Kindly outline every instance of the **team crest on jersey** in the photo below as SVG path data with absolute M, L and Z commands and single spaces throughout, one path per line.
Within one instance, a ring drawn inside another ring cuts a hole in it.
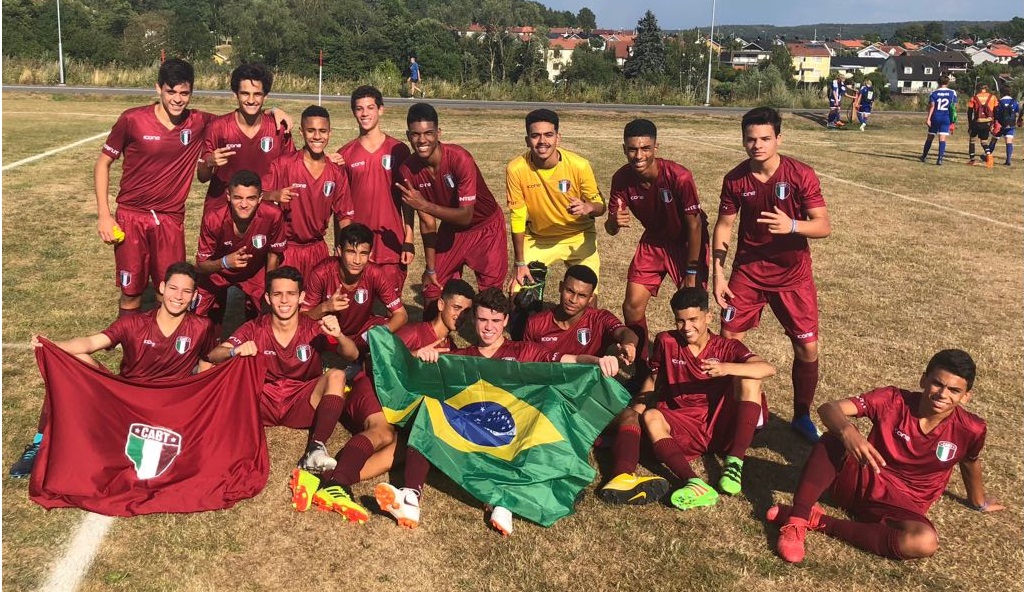
M 174 347 L 176 352 L 183 355 L 183 354 L 187 353 L 190 348 L 191 344 L 191 338 L 187 336 L 180 336 L 176 338 Z
M 957 451 L 957 445 L 948 441 L 940 441 L 937 446 L 936 451 L 936 457 L 943 462 L 948 462 L 954 457 Z
M 787 182 L 777 182 L 774 187 L 774 192 L 775 196 L 778 200 L 783 201 L 789 198 L 791 194 L 791 185 Z
M 199 307 L 201 303 L 202 299 L 202 295 L 197 291 L 194 295 L 192 300 L 189 305 L 188 310 L 194 313 Z
M 312 355 L 312 351 L 311 347 L 307 344 L 301 344 L 296 349 L 296 358 L 302 362 L 306 362 L 310 359 Z
M 119 281 L 121 287 L 126 287 L 130 285 L 132 280 L 132 276 L 131 272 L 123 270 L 119 272 Z
M 134 423 L 130 425 L 125 444 L 125 454 L 132 461 L 138 479 L 145 480 L 157 477 L 166 472 L 181 451 L 182 443 L 181 435 L 171 430 L 139 423 Z
M 252 237 L 252 245 L 257 249 L 262 249 L 266 245 L 267 239 L 266 234 L 257 234 Z
M 323 194 L 325 197 L 329 197 L 333 194 L 335 187 L 335 182 L 331 181 L 324 182 L 323 190 Z
M 260 139 L 259 146 L 261 151 L 265 153 L 269 153 L 273 149 L 274 143 L 273 137 L 265 136 Z
M 726 322 L 730 322 L 734 319 L 736 311 L 735 307 L 729 304 L 722 313 L 722 320 Z
M 386 154 L 381 159 L 381 164 L 383 169 L 390 171 L 392 163 L 391 154 Z
M 456 185 L 453 176 L 450 174 L 444 174 L 443 178 L 445 185 L 450 189 L 455 189 Z
M 584 346 L 588 345 L 592 340 L 592 333 L 590 328 L 581 328 L 576 331 L 576 336 L 578 343 Z
M 562 179 L 558 181 L 558 189 L 561 193 L 565 193 L 569 192 L 571 185 L 570 181 L 566 179 Z
M 354 299 L 357 304 L 362 304 L 366 303 L 369 299 L 369 293 L 367 289 L 363 288 L 358 288 L 354 294 Z
M 661 200 L 668 205 L 673 200 L 673 196 L 671 191 L 666 188 L 662 188 L 660 191 Z
M 190 129 L 185 129 L 180 132 L 179 136 L 181 144 L 186 146 L 190 144 L 192 133 Z

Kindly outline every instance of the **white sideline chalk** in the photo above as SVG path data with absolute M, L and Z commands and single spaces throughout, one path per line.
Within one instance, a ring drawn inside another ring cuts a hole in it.
M 92 513 L 88 513 L 79 525 L 68 547 L 62 556 L 55 563 L 49 578 L 39 589 L 40 592 L 75 592 L 87 572 L 97 552 L 114 520 L 112 517 Z
M 104 132 L 99 134 L 77 141 L 62 147 L 53 149 L 15 162 L 2 167 L 2 171 L 7 171 L 21 166 L 47 157 L 78 146 L 83 144 L 88 143 L 107 136 L 109 132 Z

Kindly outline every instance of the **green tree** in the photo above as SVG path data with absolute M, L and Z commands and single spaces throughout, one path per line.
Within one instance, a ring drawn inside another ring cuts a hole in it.
M 683 92 L 696 96 L 699 89 L 703 88 L 707 79 L 707 64 L 708 54 L 706 46 L 698 42 L 700 32 L 696 29 L 683 31 L 676 35 L 674 39 L 667 39 L 665 44 L 666 50 L 666 77 L 672 83 L 676 84 Z
M 633 53 L 626 61 L 623 67 L 623 73 L 627 79 L 640 79 L 650 82 L 657 83 L 663 80 L 666 69 L 665 46 L 655 15 L 649 9 L 642 18 L 638 21 L 636 29 L 637 33 L 633 49 Z
M 589 32 L 597 28 L 595 13 L 588 7 L 583 7 L 578 11 L 577 16 L 578 26 L 587 32 Z
M 796 68 L 794 67 L 791 55 L 785 45 L 773 45 L 769 59 L 761 64 L 762 69 L 773 66 L 780 71 L 790 88 L 794 88 L 796 84 L 795 76 L 796 72 Z
M 945 35 L 944 28 L 941 22 L 929 22 L 924 25 L 923 30 L 923 40 L 929 41 L 935 43 L 942 43 L 945 39 Z
M 596 85 L 610 85 L 620 80 L 620 74 L 616 65 L 613 51 L 592 51 L 587 44 L 581 44 L 573 50 L 570 65 L 560 74 L 559 78 L 568 82 L 585 82 Z
M 1024 41 L 1024 18 L 1018 17 L 1014 17 L 1009 21 L 996 24 L 993 29 L 993 34 L 1003 38 L 1012 44 L 1016 44 Z

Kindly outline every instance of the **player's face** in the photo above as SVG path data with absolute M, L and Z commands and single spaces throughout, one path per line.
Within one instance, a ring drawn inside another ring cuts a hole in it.
M 464 296 L 455 294 L 446 299 L 439 300 L 438 304 L 440 309 L 439 315 L 445 327 L 451 332 L 456 331 L 464 313 L 472 307 L 472 301 Z
M 750 159 L 760 162 L 765 162 L 775 157 L 782 140 L 781 134 L 776 135 L 773 126 L 769 124 L 763 124 L 759 125 L 749 125 L 744 131 L 743 141 L 746 152 Z
M 688 344 L 698 344 L 707 335 L 708 327 L 711 315 L 709 311 L 703 311 L 698 307 L 692 307 L 674 312 L 676 329 L 683 333 Z
M 589 304 L 592 298 L 593 292 L 593 286 L 575 278 L 570 277 L 563 280 L 559 285 L 560 291 L 560 306 L 567 315 L 574 316 L 584 310 Z
M 921 403 L 920 413 L 924 415 L 948 415 L 959 405 L 967 402 L 971 395 L 967 388 L 967 381 L 963 378 L 944 369 L 936 368 L 931 372 L 922 376 L 920 385 L 923 392 Z
M 423 160 L 429 159 L 439 145 L 441 132 L 433 122 L 421 121 L 408 124 L 407 136 L 410 146 L 416 155 Z
M 345 244 L 342 248 L 340 258 L 345 271 L 349 276 L 360 276 L 363 272 L 369 260 L 371 249 L 371 245 L 367 243 L 357 245 Z
M 357 99 L 353 110 L 353 114 L 356 119 L 361 131 L 366 132 L 378 127 L 380 118 L 384 111 L 382 106 L 379 107 L 373 97 L 365 97 Z
M 270 305 L 273 315 L 279 320 L 284 321 L 289 320 L 299 313 L 300 304 L 304 296 L 304 292 L 300 291 L 298 282 L 284 278 L 278 278 L 271 282 L 270 290 L 266 293 L 265 298 Z
M 301 123 L 302 133 L 306 148 L 313 154 L 319 155 L 323 154 L 329 142 L 331 133 L 331 128 L 329 119 L 321 117 L 309 117 L 302 119 Z
M 160 289 L 163 299 L 162 306 L 169 313 L 175 316 L 183 314 L 191 303 L 195 294 L 195 282 L 190 276 L 182 274 L 174 274 L 168 280 L 161 282 Z
M 250 219 L 256 211 L 257 207 L 260 202 L 260 191 L 255 186 L 251 187 L 241 185 L 229 187 L 228 203 L 235 218 L 242 221 Z
M 526 142 L 536 162 L 544 162 L 553 157 L 557 153 L 557 149 L 560 139 L 560 135 L 553 124 L 549 122 L 538 122 L 531 125 L 526 136 Z
M 262 81 L 248 80 L 242 80 L 239 87 L 239 91 L 236 94 L 239 109 L 245 114 L 253 117 L 262 111 L 266 95 L 263 89 Z
M 508 323 L 508 314 L 487 308 L 478 306 L 475 310 L 475 326 L 476 332 L 482 346 L 489 346 L 498 342 L 503 336 L 504 330 Z
M 171 87 L 166 84 L 157 87 L 159 94 L 159 99 L 162 107 L 169 117 L 174 118 L 180 117 L 188 106 L 191 98 L 192 88 L 190 84 L 186 83 L 182 83 Z
M 632 137 L 625 140 L 623 145 L 624 153 L 629 164 L 636 173 L 641 175 L 648 171 L 655 161 L 657 144 L 654 138 L 644 136 L 642 137 Z

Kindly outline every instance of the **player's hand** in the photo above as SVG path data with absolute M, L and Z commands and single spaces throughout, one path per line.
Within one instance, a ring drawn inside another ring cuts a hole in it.
M 258 351 L 258 347 L 254 341 L 248 341 L 232 349 L 236 352 L 234 357 L 249 357 L 257 355 Z
M 626 228 L 630 227 L 630 220 L 631 220 L 628 208 L 626 205 L 625 200 L 620 198 L 619 202 L 619 206 L 613 218 L 616 227 L 621 228 Z
M 509 291 L 511 291 L 515 284 L 522 286 L 527 286 L 536 283 L 528 267 L 529 266 L 515 266 L 512 280 L 509 285 Z
M 634 363 L 636 355 L 636 344 L 630 343 L 620 343 L 616 345 L 618 359 L 625 365 L 631 365 Z
M 280 190 L 278 199 L 278 203 L 283 204 L 287 204 L 293 199 L 298 197 L 299 193 L 294 189 L 290 187 L 285 187 Z
M 854 424 L 849 423 L 840 431 L 839 436 L 845 447 L 854 458 L 862 465 L 869 466 L 875 473 L 879 473 L 886 464 L 885 460 L 878 451 L 860 432 Z
M 723 311 L 729 306 L 729 303 L 735 296 L 729 288 L 727 280 L 720 274 L 716 274 L 713 281 L 713 286 L 712 288 L 714 296 L 716 302 Z
M 113 216 L 107 215 L 109 216 L 102 216 L 98 218 L 97 226 L 98 234 L 103 242 L 109 244 L 114 244 L 115 242 L 113 234 L 113 229 L 116 224 L 116 222 Z
M 411 242 L 405 242 L 402 246 L 402 251 L 400 257 L 400 263 L 403 265 L 410 265 L 414 261 L 415 257 L 415 245 Z
M 236 151 L 226 147 L 222 148 L 219 148 L 208 154 L 204 160 L 204 162 L 209 169 L 226 165 L 229 161 L 230 157 L 236 154 Z
M 427 363 L 437 363 L 440 353 L 444 353 L 450 350 L 447 348 L 441 348 L 435 347 L 439 344 L 432 344 L 419 349 L 413 354 L 420 360 Z
M 404 182 L 395 184 L 401 194 L 401 198 L 405 204 L 417 211 L 423 211 L 430 203 L 419 190 L 415 188 L 409 180 L 404 180 Z
M 421 279 L 422 285 L 424 289 L 428 286 L 432 285 L 436 286 L 439 290 L 443 290 L 443 286 L 438 282 L 436 273 L 431 273 L 423 272 Z
M 714 359 L 716 360 L 706 360 L 701 362 L 701 367 L 705 374 L 713 378 L 727 376 L 728 374 L 725 370 L 724 365 L 720 360 Z
M 760 212 L 761 217 L 757 219 L 758 223 L 766 224 L 768 229 L 771 234 L 790 234 L 792 231 L 792 222 L 794 221 L 777 206 L 774 206 L 772 212 L 768 212 L 764 211 Z
M 595 210 L 593 203 L 588 201 L 582 200 L 575 197 L 569 198 L 569 204 L 567 210 L 569 214 L 578 217 L 588 216 L 594 212 Z
M 344 166 L 346 162 L 342 154 L 335 152 L 327 153 L 327 159 L 334 164 L 340 166 Z
M 324 302 L 324 310 L 327 312 L 339 312 L 348 308 L 350 304 L 348 295 L 342 292 L 342 288 L 340 285 L 331 296 L 329 299 Z
M 610 355 L 599 357 L 598 363 L 603 375 L 609 377 L 613 377 L 617 375 L 619 371 L 619 361 L 617 357 Z
M 292 130 L 293 122 L 292 117 L 281 109 L 273 108 L 275 109 L 271 109 L 271 114 L 274 118 L 277 125 L 277 129 L 281 130 L 285 132 L 289 132 Z
M 339 340 L 341 336 L 340 324 L 336 316 L 332 315 L 326 315 L 319 320 L 320 329 L 322 333 Z
M 41 335 L 33 335 L 30 340 L 30 346 L 34 348 L 39 348 L 43 345 L 40 340 L 40 337 L 45 337 Z
M 225 257 L 228 264 L 228 269 L 238 269 L 246 267 L 253 254 L 247 253 L 247 245 L 244 245 L 239 249 Z

